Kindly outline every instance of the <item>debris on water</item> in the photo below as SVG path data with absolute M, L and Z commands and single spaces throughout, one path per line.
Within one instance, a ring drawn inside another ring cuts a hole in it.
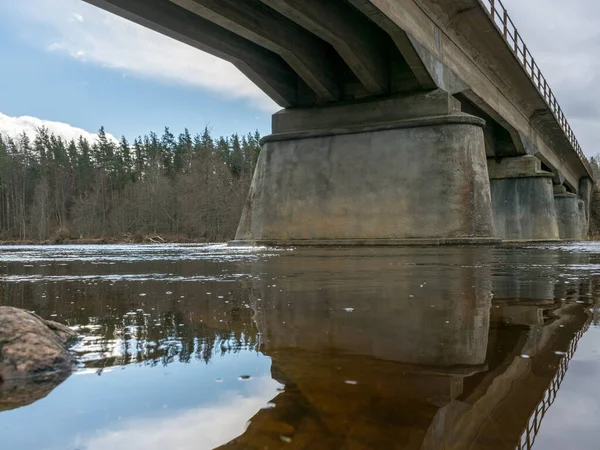
M 531 357 L 530 355 L 524 354 L 519 355 L 522 357 L 520 358 L 526 359 L 530 359 Z
M 280 440 L 283 442 L 288 443 L 292 443 L 292 438 L 286 436 L 280 435 Z
M 345 380 L 345 383 L 351 385 L 357 385 L 358 383 L 357 381 L 353 380 Z
M 171 295 L 172 293 L 172 291 L 168 291 L 167 290 L 166 295 Z
M 346 312 L 353 312 L 354 310 L 354 308 L 344 308 L 343 310 Z
M 140 293 L 139 296 L 143 297 L 147 295 L 146 293 Z

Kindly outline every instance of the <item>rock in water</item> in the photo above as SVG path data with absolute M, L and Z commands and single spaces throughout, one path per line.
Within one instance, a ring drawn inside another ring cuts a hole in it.
M 58 373 L 70 373 L 73 364 L 73 360 L 68 349 L 68 342 L 76 336 L 75 332 L 60 324 L 44 320 L 35 314 L 28 311 L 10 307 L 0 307 L 0 383 L 42 377 L 48 377 L 52 378 Z

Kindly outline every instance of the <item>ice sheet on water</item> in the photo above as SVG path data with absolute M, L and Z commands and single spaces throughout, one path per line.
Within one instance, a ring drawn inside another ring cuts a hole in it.
M 225 244 L 177 244 L 135 245 L 67 245 L 45 246 L 0 246 L 0 262 L 19 262 L 29 267 L 36 266 L 31 263 L 50 262 L 54 263 L 77 262 L 87 262 L 95 264 L 136 261 L 182 261 L 197 260 L 238 261 L 251 260 L 261 257 L 277 254 L 287 250 L 265 247 L 232 247 Z

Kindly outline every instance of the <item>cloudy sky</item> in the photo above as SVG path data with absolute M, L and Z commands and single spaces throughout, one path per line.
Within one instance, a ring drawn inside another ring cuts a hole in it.
M 277 107 L 231 65 L 90 6 L 80 0 L 0 0 L 0 56 L 2 60 L 2 82 L 0 86 L 0 133 L 34 129 L 42 120 L 59 123 L 48 123 L 49 127 L 67 136 L 81 134 L 81 129 L 93 133 L 102 125 L 115 136 L 126 135 L 129 139 L 152 130 L 159 131 L 166 125 L 178 133 L 188 126 L 193 132 L 209 125 L 217 135 L 259 129 L 263 134 L 269 131 L 269 116 Z M 589 0 L 503 0 L 551 84 L 587 154 L 596 154 L 595 126 L 600 117 L 594 91 L 598 60 L 595 56 L 600 45 L 600 31 L 594 21 L 600 13 L 600 3 Z

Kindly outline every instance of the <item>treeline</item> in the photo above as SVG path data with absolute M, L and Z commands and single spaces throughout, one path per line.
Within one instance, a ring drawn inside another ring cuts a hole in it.
M 187 129 L 177 137 L 166 128 L 161 136 L 151 133 L 130 143 L 124 137 L 117 143 L 107 137 L 102 127 L 95 143 L 80 137 L 78 141 L 66 141 L 41 127 L 33 141 L 24 133 L 16 139 L 0 135 L 0 240 L 48 240 L 112 238 L 138 240 L 145 236 L 158 236 L 213 241 L 233 238 L 259 153 L 259 133 L 214 139 L 207 128 L 203 133 L 192 136 Z

